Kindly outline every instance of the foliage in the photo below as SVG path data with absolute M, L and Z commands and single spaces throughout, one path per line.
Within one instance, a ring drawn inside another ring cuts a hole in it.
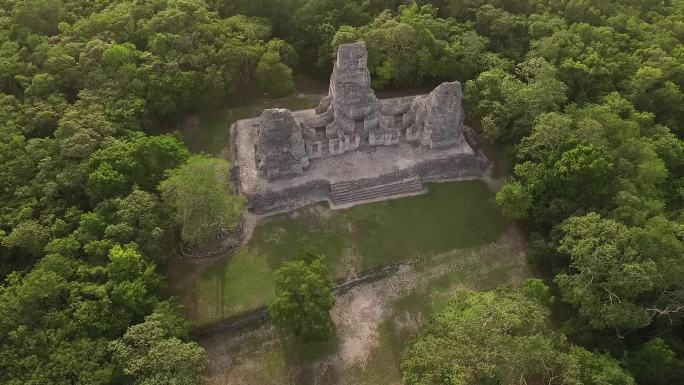
M 294 84 L 292 80 L 292 71 L 289 67 L 282 63 L 278 52 L 266 52 L 261 58 L 256 68 L 256 74 L 258 86 L 268 94 L 277 97 L 282 97 L 291 94 L 294 89 Z
M 574 377 L 575 383 L 587 385 L 634 385 L 635 382 L 632 376 L 624 369 L 620 365 L 617 360 L 606 354 L 590 352 L 580 347 L 574 346 L 570 348 L 570 355 L 575 365 L 575 372 Z
M 334 286 L 330 278 L 322 256 L 308 256 L 296 260 L 283 263 L 274 273 L 275 297 L 269 306 L 269 314 L 274 323 L 284 329 L 293 332 L 295 336 L 305 341 L 326 339 L 330 337 L 331 331 L 331 322 L 329 312 L 333 307 L 335 300 L 331 291 Z
M 580 315 L 586 318 L 591 326 L 597 328 L 613 328 L 620 332 L 649 325 L 655 317 L 672 317 L 684 303 L 679 289 L 684 283 L 684 271 L 681 267 L 684 263 L 684 248 L 677 236 L 683 232 L 680 226 L 661 217 L 651 218 L 644 228 L 629 228 L 611 219 L 604 219 L 593 213 L 585 216 L 569 218 L 559 228 L 563 235 L 559 243 L 558 251 L 570 255 L 570 270 L 555 276 L 564 300 L 578 307 Z
M 357 28 L 346 26 L 339 29 L 332 39 L 331 50 L 322 51 L 325 56 L 318 59 L 325 62 L 324 57 L 332 58 L 339 44 L 363 39 L 367 45 L 369 53 L 368 65 L 374 87 L 379 89 L 391 86 L 403 87 L 423 85 L 434 79 L 467 79 L 496 63 L 498 58 L 485 50 L 486 40 L 475 32 L 471 26 L 458 24 L 452 20 L 436 18 L 437 9 L 430 5 L 419 6 L 414 3 L 410 5 L 400 6 L 396 17 L 386 10 L 368 24 Z
M 672 374 L 668 372 L 674 360 L 675 354 L 665 342 L 662 338 L 654 338 L 643 345 L 640 349 L 630 352 L 627 358 L 627 366 L 639 383 L 659 385 L 668 383 L 668 377 Z
M 109 342 L 121 338 L 129 327 L 143 321 L 163 299 L 162 284 L 152 261 L 165 262 L 175 254 L 179 237 L 172 220 L 173 209 L 161 200 L 157 188 L 168 170 L 184 165 L 190 154 L 178 137 L 171 135 L 150 135 L 141 131 L 159 132 L 167 120 L 174 119 L 190 109 L 215 103 L 253 86 L 262 76 L 255 73 L 259 62 L 267 52 L 278 52 L 267 63 L 278 71 L 267 76 L 281 76 L 283 84 L 291 84 L 291 68 L 298 58 L 289 43 L 271 37 L 271 28 L 267 20 L 238 16 L 222 18 L 202 1 L 192 0 L 85 2 L 66 0 L 10 0 L 0 2 L 0 249 L 2 327 L 0 331 L 2 364 L 0 383 L 128 383 L 131 378 L 120 379 L 126 363 L 110 361 Z M 137 377 L 170 383 L 187 381 L 168 377 L 175 372 L 153 364 Z M 158 346 L 164 349 L 186 348 L 170 335 L 158 335 Z M 195 374 L 202 369 L 202 360 L 187 360 Z M 187 351 L 197 358 L 198 349 Z
M 177 333 L 184 330 L 177 330 L 178 315 L 155 312 L 146 317 L 143 323 L 129 327 L 123 337 L 110 343 L 110 349 L 116 362 L 123 370 L 124 374 L 130 377 L 132 384 L 141 385 L 165 384 L 176 385 L 198 385 L 203 383 L 202 369 L 206 364 L 206 354 L 202 348 L 194 342 L 183 342 Z
M 478 101 L 473 104 L 473 110 L 477 118 L 481 119 L 484 135 L 487 140 L 511 144 L 518 142 L 521 138 L 529 133 L 535 119 L 539 114 L 559 110 L 565 100 L 565 85 L 556 78 L 556 69 L 542 58 L 532 58 L 516 67 L 516 77 L 499 68 L 481 73 L 476 79 L 466 82 L 465 96 L 468 101 Z
M 195 246 L 204 246 L 218 239 L 227 232 L 235 230 L 244 209 L 244 198 L 232 194 L 227 184 L 229 177 L 229 165 L 225 160 L 203 155 L 193 155 L 180 167 L 169 171 L 168 176 L 159 186 L 164 202 L 173 209 L 175 222 L 181 227 L 181 239 L 188 244 Z
M 528 383 L 532 380 L 562 384 L 634 384 L 632 378 L 621 369 L 616 361 L 608 356 L 589 352 L 579 347 L 570 346 L 563 336 L 551 330 L 545 322 L 550 310 L 535 295 L 529 296 L 532 287 L 542 288 L 541 292 L 548 291 L 539 280 L 525 283 L 526 289 L 503 288 L 488 292 L 459 292 L 446 308 L 434 317 L 405 351 L 402 366 L 405 384 L 486 384 L 490 383 L 507 384 Z
M 498 194 L 498 199 L 506 211 L 516 217 L 528 217 L 543 225 L 553 225 L 573 214 L 581 214 L 593 211 L 625 219 L 628 223 L 642 224 L 644 211 L 650 216 L 661 213 L 665 203 L 658 192 L 659 186 L 666 181 L 668 175 L 667 164 L 659 155 L 664 153 L 655 144 L 659 139 L 649 133 L 660 131 L 659 126 L 655 126 L 650 115 L 635 111 L 631 104 L 616 94 L 610 94 L 601 105 L 588 105 L 582 108 L 569 108 L 564 114 L 554 113 L 540 115 L 536 120 L 530 135 L 522 139 L 517 149 L 517 157 L 519 161 L 514 170 L 515 180 Z M 675 140 L 669 146 L 680 147 L 682 142 Z
M 108 337 L 123 333 L 128 325 L 141 320 L 144 315 L 152 311 L 159 302 L 156 296 L 160 288 L 161 278 L 154 270 L 154 265 L 144 260 L 141 254 L 132 246 L 115 245 L 110 251 L 107 263 L 103 266 L 91 266 L 70 256 L 52 254 L 42 258 L 33 270 L 23 276 L 17 273 L 10 274 L 0 289 L 0 338 L 3 342 L 0 352 L 0 381 L 7 384 L 33 384 L 110 383 L 117 369 L 110 361 L 107 349 Z
M 610 346 L 613 357 L 623 357 L 638 381 L 668 381 L 669 346 L 677 363 L 681 358 L 681 268 L 684 189 L 684 48 L 684 9 L 681 1 L 621 0 L 544 1 L 426 0 L 159 0 L 152 1 L 0 0 L 0 278 L 0 382 L 14 384 L 168 382 L 169 370 L 146 351 L 135 351 L 136 367 L 111 359 L 111 340 L 128 349 L 137 345 L 123 333 L 140 324 L 130 333 L 155 334 L 154 352 L 181 357 L 201 366 L 200 352 L 152 321 L 144 322 L 162 300 L 152 261 L 163 262 L 173 256 L 179 239 L 201 238 L 187 228 L 180 234 L 176 225 L 200 220 L 190 215 L 181 217 L 170 181 L 193 162 L 218 163 L 191 157 L 178 137 L 157 134 L 188 111 L 255 93 L 279 96 L 292 92 L 296 71 L 328 75 L 335 47 L 343 42 L 365 40 L 369 50 L 369 67 L 376 87 L 420 87 L 448 79 L 464 82 L 467 119 L 486 140 L 516 155 L 513 177 L 496 196 L 507 216 L 526 221 L 536 235 L 535 253 L 551 263 L 558 287 L 552 290 L 566 305 L 561 319 L 580 326 L 597 346 Z M 611 357 L 569 348 L 545 330 L 540 334 L 566 363 L 581 363 L 573 378 L 582 383 L 629 383 Z M 204 169 L 219 219 L 206 234 L 208 238 L 234 225 L 241 203 L 225 193 L 226 165 Z M 534 284 L 525 288 L 537 301 L 551 296 Z M 184 367 L 182 382 L 194 382 L 194 368 Z M 176 169 L 163 184 L 167 199 L 161 199 L 159 187 L 168 169 Z M 186 194 L 186 208 L 199 204 Z
M 188 151 L 183 144 L 177 137 L 169 135 L 151 136 L 137 134 L 126 140 L 116 140 L 106 147 L 92 154 L 87 162 L 86 192 L 93 199 L 98 201 L 122 195 L 130 192 L 134 185 L 148 191 L 153 190 L 163 178 L 166 170 L 180 166 L 189 156 Z

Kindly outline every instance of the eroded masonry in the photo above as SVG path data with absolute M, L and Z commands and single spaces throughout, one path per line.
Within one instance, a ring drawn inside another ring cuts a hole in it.
M 267 109 L 260 117 L 238 121 L 231 128 L 231 145 L 239 190 L 248 198 L 248 207 L 257 213 L 290 208 L 317 201 L 328 200 L 335 206 L 346 206 L 356 203 L 424 192 L 423 182 L 482 177 L 488 166 L 486 158 L 469 145 L 464 124 L 461 84 L 457 81 L 442 83 L 429 94 L 382 100 L 377 99 L 371 87 L 365 42 L 340 45 L 330 82 L 329 93 L 315 109 L 291 112 L 285 109 Z

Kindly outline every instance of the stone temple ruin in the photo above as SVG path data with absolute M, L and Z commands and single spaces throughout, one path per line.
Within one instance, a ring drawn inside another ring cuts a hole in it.
M 330 81 L 329 93 L 314 110 L 291 112 L 285 109 L 267 109 L 257 118 L 238 121 L 231 128 L 231 145 L 239 190 L 248 198 L 248 205 L 254 212 L 266 212 L 290 208 L 317 201 L 328 200 L 335 206 L 345 206 L 361 202 L 424 192 L 423 182 L 482 177 L 489 164 L 482 154 L 473 150 L 466 138 L 468 130 L 464 125 L 461 84 L 457 81 L 442 83 L 429 94 L 382 100 L 377 99 L 371 85 L 365 42 L 340 45 Z

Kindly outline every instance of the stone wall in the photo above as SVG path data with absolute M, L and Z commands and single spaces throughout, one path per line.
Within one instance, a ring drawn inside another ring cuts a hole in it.
M 433 160 L 421 163 L 416 167 L 416 171 L 420 176 L 422 181 L 438 181 L 453 180 L 469 178 L 478 178 L 483 176 L 489 166 L 487 159 L 481 156 L 475 156 L 468 154 L 456 154 L 446 158 Z
M 429 95 L 416 97 L 412 103 L 408 118 L 410 123 L 407 132 L 407 140 L 412 141 L 418 141 L 423 145 L 435 150 L 448 148 L 464 143 L 464 114 L 461 104 L 463 96 L 461 84 L 455 81 L 442 83 L 432 91 Z
M 300 175 L 309 164 L 309 158 L 306 152 L 300 125 L 296 122 L 291 112 L 285 109 L 266 109 L 262 113 L 258 130 L 255 155 L 258 169 L 261 175 L 270 180 L 285 177 Z
M 471 154 L 459 153 L 446 158 L 425 160 L 413 167 L 395 171 L 376 177 L 359 179 L 345 182 L 352 185 L 354 189 L 360 189 L 377 186 L 400 181 L 412 177 L 417 177 L 424 182 L 478 178 L 484 175 L 489 165 L 488 161 L 484 157 Z M 255 213 L 260 214 L 294 209 L 305 205 L 330 199 L 331 181 L 320 179 L 279 191 L 268 190 L 253 196 L 248 196 L 247 207 Z
M 331 183 L 340 183 L 334 187 L 336 195 L 350 184 L 352 189 L 371 189 L 375 192 L 392 194 L 391 185 L 375 189 L 375 187 L 415 178 L 421 181 L 434 181 L 481 177 L 489 166 L 486 158 L 472 150 L 465 135 L 462 87 L 458 81 L 442 83 L 429 94 L 397 98 L 381 101 L 375 97 L 367 65 L 367 50 L 364 42 L 340 45 L 330 81 L 329 93 L 314 110 L 296 112 L 296 119 L 290 111 L 283 109 L 268 109 L 263 112 L 259 121 L 254 120 L 244 121 L 240 133 L 231 136 L 231 140 L 239 139 L 241 144 L 236 159 L 240 190 L 247 195 L 249 207 L 255 212 L 270 212 L 287 209 L 331 198 Z M 375 153 L 374 146 L 389 146 L 376 153 L 387 158 L 364 158 L 363 154 Z
M 313 203 L 327 200 L 330 195 L 330 182 L 326 180 L 315 180 L 307 183 L 283 190 L 279 191 L 266 190 L 258 194 L 247 196 L 247 208 L 251 211 L 257 214 L 262 214 L 284 210 L 289 210 Z

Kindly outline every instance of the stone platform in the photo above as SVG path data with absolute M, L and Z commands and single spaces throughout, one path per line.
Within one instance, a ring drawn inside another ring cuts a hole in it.
M 238 121 L 231 126 L 231 149 L 239 190 L 247 199 L 247 207 L 256 214 L 288 210 L 318 201 L 329 201 L 333 207 L 338 206 L 348 207 L 355 204 L 403 195 L 413 195 L 424 191 L 422 182 L 480 178 L 488 168 L 488 161 L 483 155 L 473 150 L 467 141 L 444 149 L 433 149 L 403 140 L 393 146 L 367 146 L 333 156 L 311 160 L 304 174 L 273 180 L 267 179 L 258 169 L 255 151 L 256 136 L 260 125 L 260 117 Z M 304 120 L 315 115 L 314 109 L 292 112 L 296 120 Z M 382 100 L 384 105 L 391 105 L 399 101 L 405 104 L 405 98 Z

